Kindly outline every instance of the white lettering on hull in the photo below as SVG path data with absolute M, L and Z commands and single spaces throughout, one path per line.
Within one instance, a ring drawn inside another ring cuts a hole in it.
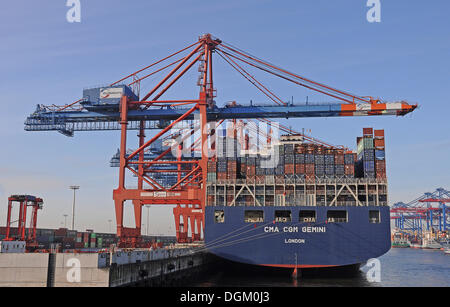
M 295 238 L 293 239 L 285 239 L 284 242 L 286 244 L 303 244 L 305 243 L 305 239 Z
M 302 227 L 302 232 L 311 233 L 322 233 L 326 232 L 326 227 L 322 227 L 324 226 L 320 227 Z
M 322 226 L 320 227 L 303 227 L 301 228 L 301 232 L 306 233 L 325 233 L 326 231 L 326 227 Z M 285 233 L 298 233 L 299 231 L 299 227 L 291 226 L 288 226 L 281 228 L 281 231 Z M 268 226 L 264 227 L 264 232 L 269 233 L 278 233 L 280 232 L 280 228 L 276 226 Z

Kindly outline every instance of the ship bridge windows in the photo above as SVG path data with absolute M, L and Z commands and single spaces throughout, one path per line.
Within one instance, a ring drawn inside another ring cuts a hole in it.
M 316 211 L 314 210 L 300 210 L 299 215 L 299 222 L 302 223 L 307 223 L 316 222 Z
M 249 223 L 255 223 L 264 222 L 264 211 L 260 210 L 247 210 L 245 211 L 244 222 Z
M 279 222 L 283 223 L 290 222 L 292 221 L 291 212 L 290 210 L 275 210 L 275 222 Z
M 343 210 L 328 210 L 327 213 L 327 222 L 330 223 L 344 223 L 348 222 L 348 220 L 347 211 Z
M 378 210 L 369 210 L 369 223 L 380 223 L 380 211 Z
M 222 210 L 215 210 L 214 215 L 214 219 L 215 223 L 224 223 L 224 211 Z

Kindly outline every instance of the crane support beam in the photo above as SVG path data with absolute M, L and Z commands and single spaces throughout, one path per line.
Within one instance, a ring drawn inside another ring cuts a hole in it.
M 239 106 L 207 109 L 207 121 L 213 121 L 232 119 L 284 118 L 298 118 L 356 116 L 373 116 L 390 115 L 403 116 L 413 111 L 418 106 L 400 102 L 395 103 L 373 104 L 360 104 L 296 105 L 281 106 L 277 105 L 269 106 Z M 64 112 L 51 112 L 35 113 L 29 116 L 25 122 L 25 131 L 86 131 L 109 130 L 121 130 L 119 123 L 120 117 L 120 112 L 69 111 Z M 128 130 L 140 130 L 140 121 L 146 121 L 144 129 L 162 129 L 161 121 L 169 122 L 178 119 L 191 109 L 189 108 L 169 108 L 159 109 L 149 108 L 151 109 L 128 110 L 128 119 L 129 123 Z M 193 120 L 196 114 L 200 114 L 198 109 L 183 120 Z

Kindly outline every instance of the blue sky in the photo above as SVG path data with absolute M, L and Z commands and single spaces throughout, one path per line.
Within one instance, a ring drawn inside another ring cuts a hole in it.
M 312 129 L 312 135 L 321 139 L 355 148 L 355 140 L 365 126 L 386 130 L 390 202 L 407 201 L 438 187 L 450 188 L 450 149 L 449 126 L 450 103 L 447 92 L 450 87 L 450 22 L 448 18 L 450 3 L 444 0 L 432 1 L 382 0 L 382 23 L 368 23 L 366 19 L 366 1 L 271 1 L 267 0 L 213 1 L 188 0 L 180 1 L 153 1 L 81 0 L 81 23 L 67 23 L 65 1 L 31 1 L 18 0 L 3 4 L 0 13 L 0 83 L 2 111 L 0 125 L 0 137 L 4 144 L 0 154 L 0 224 L 4 226 L 8 194 L 26 193 L 44 197 L 45 208 L 39 217 L 39 227 L 60 227 L 64 215 L 71 212 L 72 195 L 68 185 L 81 185 L 77 198 L 77 228 L 109 231 L 108 219 L 114 220 L 112 193 L 117 184 L 117 169 L 109 168 L 109 160 L 119 146 L 119 132 L 79 132 L 71 139 L 54 132 L 31 133 L 23 131 L 23 123 L 27 115 L 34 111 L 36 104 L 64 104 L 80 99 L 83 88 L 111 82 L 195 41 L 202 33 L 210 33 L 229 43 L 291 71 L 360 95 L 372 95 L 390 101 L 403 99 L 421 105 L 417 111 L 405 117 L 298 119 L 287 122 L 293 129 Z M 217 58 L 215 77 L 218 104 L 233 100 L 242 102 L 266 100 L 251 86 Z M 308 94 L 310 101 L 325 101 L 329 99 L 261 75 L 261 80 L 285 100 L 303 101 Z M 171 210 L 163 207 L 151 207 L 150 233 L 174 233 Z M 177 86 L 171 94 L 175 97 L 195 97 L 198 91 L 192 92 L 196 78 L 192 78 L 190 86 Z

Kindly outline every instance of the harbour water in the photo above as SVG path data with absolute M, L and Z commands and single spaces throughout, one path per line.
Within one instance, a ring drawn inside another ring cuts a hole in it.
M 392 248 L 389 252 L 379 258 L 380 264 L 380 282 L 369 282 L 366 276 L 369 266 L 361 267 L 359 271 L 355 274 L 344 275 L 340 274 L 330 276 L 330 274 L 324 275 L 303 276 L 297 280 L 293 279 L 288 271 L 282 272 L 242 270 L 242 268 L 234 269 L 221 267 L 209 274 L 201 277 L 191 286 L 204 287 L 314 287 L 338 287 L 345 286 L 350 287 L 354 286 L 359 287 L 450 287 L 450 255 L 438 250 L 427 250 L 404 248 Z

